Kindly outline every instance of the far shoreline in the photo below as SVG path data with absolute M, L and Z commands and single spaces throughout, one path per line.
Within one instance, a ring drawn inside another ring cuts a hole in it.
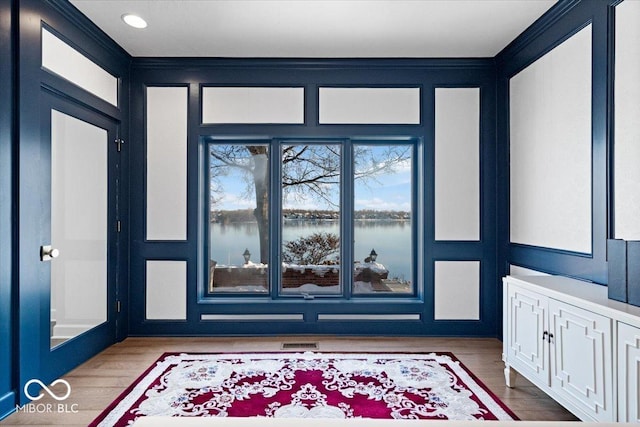
M 329 222 L 340 221 L 341 216 L 339 211 L 317 210 L 286 209 L 282 211 L 282 219 L 289 222 L 296 221 L 302 221 Z M 364 222 L 386 221 L 405 222 L 411 220 L 411 215 L 409 211 L 393 210 L 375 210 L 368 209 L 364 210 L 358 210 L 353 213 L 353 221 Z M 210 223 L 229 224 L 256 223 L 253 213 L 253 209 L 244 209 L 242 210 L 215 210 L 210 212 Z

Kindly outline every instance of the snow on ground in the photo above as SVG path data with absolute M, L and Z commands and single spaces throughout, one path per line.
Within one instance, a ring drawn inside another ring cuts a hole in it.
M 339 285 L 327 286 L 320 286 L 308 283 L 297 287 L 289 287 L 282 290 L 283 293 L 292 293 L 325 294 L 337 294 L 341 292 Z M 231 292 L 239 292 L 264 293 L 268 292 L 265 287 L 254 285 L 242 285 L 244 286 L 224 287 L 215 287 L 214 292 L 226 293 Z M 364 282 L 358 281 L 354 283 L 353 293 L 373 293 L 377 292 L 372 288 L 372 284 L 369 282 Z

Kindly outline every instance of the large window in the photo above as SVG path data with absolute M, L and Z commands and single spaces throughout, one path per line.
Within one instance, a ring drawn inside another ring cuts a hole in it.
M 209 231 L 208 247 L 209 261 L 209 294 L 268 294 L 278 297 L 302 296 L 306 298 L 350 296 L 359 297 L 378 295 L 412 295 L 414 291 L 414 184 L 414 143 L 353 142 L 348 141 L 319 141 L 210 142 L 207 146 L 208 161 Z
M 380 292 L 412 293 L 413 248 L 412 241 L 412 186 L 412 147 L 405 145 L 359 145 L 354 145 L 354 170 L 353 174 L 354 192 L 354 206 L 353 228 L 354 240 L 353 253 L 354 261 L 353 294 L 361 294 Z
M 320 294 L 342 294 L 340 276 L 340 247 L 341 237 L 340 228 L 341 208 L 340 204 L 341 172 L 341 144 L 298 144 L 282 146 L 281 191 L 282 219 L 282 242 L 281 256 L 283 260 L 281 274 L 281 288 L 283 293 L 301 293 L 305 295 Z
M 269 255 L 269 205 L 270 201 L 269 188 L 269 146 L 262 144 L 209 144 L 209 151 L 209 234 L 209 288 L 210 292 L 258 292 L 263 293 L 269 291 L 268 269 Z

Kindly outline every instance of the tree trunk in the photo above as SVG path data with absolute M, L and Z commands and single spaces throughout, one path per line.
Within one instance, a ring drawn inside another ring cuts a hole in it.
M 256 206 L 254 213 L 257 222 L 258 228 L 260 247 L 260 263 L 268 264 L 269 246 L 269 166 L 267 146 L 248 146 L 247 149 L 252 155 L 254 163 L 252 173 L 255 186 Z

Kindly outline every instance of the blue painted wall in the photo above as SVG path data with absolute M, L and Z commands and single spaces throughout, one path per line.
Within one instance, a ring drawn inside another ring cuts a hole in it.
M 0 155 L 0 418 L 13 409 L 15 403 L 14 382 L 13 374 L 14 362 L 13 354 L 14 348 L 13 317 L 15 313 L 11 306 L 15 295 L 12 279 L 12 246 L 13 242 L 12 227 L 13 212 L 12 181 L 12 131 L 13 127 L 12 90 L 13 71 L 12 54 L 12 14 L 13 2 L 9 0 L 0 0 Z
M 497 328 L 496 291 L 495 170 L 495 69 L 493 59 L 359 60 L 307 60 L 157 59 L 135 58 L 132 69 L 132 122 L 131 163 L 138 166 L 131 173 L 132 214 L 131 221 L 131 298 L 130 331 L 132 335 L 158 335 L 354 334 L 495 336 Z M 201 258 L 200 194 L 199 149 L 201 137 L 212 136 L 252 136 L 294 138 L 332 138 L 398 136 L 421 139 L 424 171 L 421 176 L 423 189 L 419 196 L 418 216 L 425 227 L 417 237 L 422 246 L 417 285 L 422 288 L 413 300 L 390 299 L 335 301 L 318 298 L 312 302 L 273 301 L 256 298 L 232 302 L 227 298 L 203 297 L 206 275 Z M 434 91 L 436 87 L 480 87 L 481 97 L 481 242 L 436 242 L 434 234 Z M 177 86 L 189 87 L 187 242 L 145 241 L 145 86 Z M 305 125 L 200 125 L 200 101 L 201 85 L 305 86 Z M 318 86 L 418 86 L 422 88 L 421 125 L 318 125 Z M 481 309 L 479 321 L 434 321 L 434 261 L 450 261 L 454 260 L 477 260 L 481 262 Z M 145 321 L 145 260 L 187 260 L 187 321 Z M 346 313 L 420 313 L 423 320 L 406 322 L 315 322 L 318 313 Z M 283 314 L 288 313 L 305 313 L 305 322 L 213 322 L 200 320 L 201 314 L 231 314 L 235 313 Z
M 610 228 L 609 182 L 608 153 L 611 145 L 610 131 L 612 103 L 611 88 L 612 31 L 611 8 L 612 1 L 594 0 L 565 0 L 558 3 L 534 25 L 503 50 L 496 58 L 498 73 L 498 161 L 499 174 L 498 187 L 499 261 L 498 270 L 500 275 L 508 274 L 508 265 L 512 264 L 549 273 L 569 276 L 606 285 L 607 274 L 606 253 L 606 241 Z M 593 255 L 586 255 L 552 249 L 509 243 L 509 79 L 513 76 L 572 35 L 587 23 L 591 23 L 593 36 L 592 67 L 593 90 L 592 95 L 592 223 Z

